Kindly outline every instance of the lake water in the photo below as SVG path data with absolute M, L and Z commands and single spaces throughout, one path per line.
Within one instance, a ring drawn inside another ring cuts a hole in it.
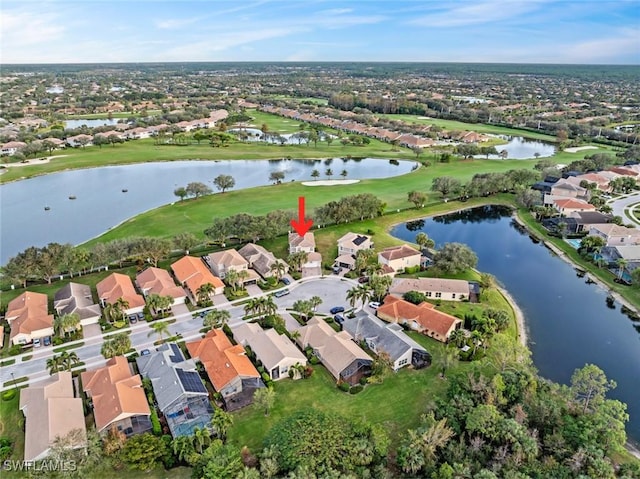
M 232 175 L 236 181 L 235 190 L 269 184 L 270 172 L 281 171 L 285 173 L 285 181 L 311 180 L 311 170 L 318 169 L 322 179 L 326 179 L 325 170 L 330 167 L 334 173 L 333 179 L 341 178 L 340 173 L 344 170 L 348 171 L 347 179 L 384 178 L 408 173 L 416 166 L 416 162 L 378 159 L 349 160 L 338 158 L 323 160 L 237 160 L 215 161 L 184 161 L 149 163 L 67 171 L 0 185 L 0 264 L 4 264 L 11 257 L 30 246 L 43 246 L 50 242 L 79 244 L 99 235 L 123 221 L 140 213 L 179 200 L 172 191 L 191 182 L 204 182 L 214 190 L 213 179 L 220 174 Z M 296 199 L 292 198 L 291 209 L 296 207 Z M 68 196 L 75 196 L 76 200 L 70 200 Z
M 91 128 L 110 125 L 112 126 L 118 124 L 119 119 L 76 119 L 72 120 L 66 120 L 64 123 L 65 129 L 72 129 L 79 128 L 84 125 Z
M 308 142 L 296 133 L 287 133 L 283 134 L 275 132 L 267 132 L 267 138 L 265 139 L 262 131 L 256 128 L 234 128 L 227 131 L 239 137 L 242 133 L 246 134 L 246 141 L 257 142 L 263 142 L 275 144 L 302 145 L 313 145 L 313 142 Z M 321 132 L 319 136 L 319 141 L 324 141 L 324 137 L 326 133 Z M 333 138 L 337 138 L 335 136 L 331 135 Z
M 555 153 L 555 146 L 549 143 L 526 139 L 522 137 L 508 137 L 502 136 L 500 137 L 508 141 L 508 143 L 496 146 L 496 150 L 499 152 L 505 149 L 508 153 L 507 159 L 531 159 L 536 158 L 536 154 L 537 152 L 540 158 L 549 157 L 553 156 Z M 498 159 L 501 157 L 497 155 L 489 155 L 489 159 Z M 487 158 L 483 155 L 479 155 L 478 158 Z
M 467 243 L 479 257 L 478 269 L 492 274 L 507 288 L 524 313 L 529 334 L 529 342 L 534 362 L 542 376 L 567 385 L 574 370 L 588 363 L 594 363 L 604 370 L 608 378 L 617 381 L 617 386 L 608 396 L 627 403 L 630 420 L 627 426 L 628 433 L 637 443 L 640 438 L 640 322 L 634 322 L 621 312 L 618 304 L 614 310 L 606 305 L 607 294 L 605 290 L 578 277 L 573 267 L 554 255 L 542 244 L 536 243 L 512 221 L 508 207 L 484 207 L 449 215 L 396 226 L 391 232 L 394 236 L 413 242 L 417 233 L 423 231 L 440 246 L 446 242 Z

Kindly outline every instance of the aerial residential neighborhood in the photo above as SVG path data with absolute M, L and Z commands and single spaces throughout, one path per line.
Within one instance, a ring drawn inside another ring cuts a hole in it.
M 456 2 L 174 2 L 6 2 L 2 4 L 0 96 L 0 478 L 167 479 L 467 479 L 640 479 L 640 346 L 640 52 L 637 5 L 634 1 Z

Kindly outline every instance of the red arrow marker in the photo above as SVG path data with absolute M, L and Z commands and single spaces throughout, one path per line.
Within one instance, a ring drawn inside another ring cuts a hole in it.
M 305 198 L 301 196 L 298 200 L 299 215 L 297 222 L 295 219 L 291 220 L 291 225 L 300 236 L 304 236 L 312 226 L 313 222 L 312 220 L 305 220 L 304 216 L 305 214 Z

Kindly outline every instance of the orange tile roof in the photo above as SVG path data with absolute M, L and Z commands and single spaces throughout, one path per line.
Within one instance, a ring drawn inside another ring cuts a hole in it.
M 202 340 L 186 343 L 186 346 L 192 358 L 198 358 L 202 363 L 215 389 L 220 391 L 235 378 L 239 376 L 244 377 L 252 377 L 259 378 L 260 375 L 247 356 L 242 346 L 238 344 L 234 346 L 225 334 L 221 329 L 213 329 L 207 333 Z
M 554 202 L 558 208 L 581 209 L 591 209 L 595 210 L 595 206 L 586 202 L 571 198 L 566 199 L 554 200 Z
M 150 267 L 136 276 L 136 281 L 141 290 L 149 292 L 165 296 L 170 296 L 174 298 L 184 298 L 186 294 L 182 287 L 176 285 L 170 275 L 166 270 L 154 267 Z
M 82 373 L 81 378 L 83 388 L 91 397 L 93 402 L 95 419 L 97 430 L 101 431 L 115 421 L 131 416 L 142 415 L 150 415 L 150 410 L 140 376 L 132 374 L 126 358 L 122 356 L 117 356 L 107 361 L 106 366 L 99 369 Z
M 189 256 L 185 256 L 172 264 L 171 268 L 179 282 L 186 285 L 194 295 L 199 287 L 207 283 L 211 283 L 216 289 L 225 287 L 221 279 L 213 275 L 200 258 Z
M 113 273 L 97 284 L 96 287 L 99 298 L 109 304 L 114 304 L 120 297 L 128 302 L 130 308 L 144 306 L 145 302 L 144 298 L 136 292 L 130 277 L 120 273 Z
M 416 305 L 393 296 L 389 295 L 384 299 L 384 304 L 379 307 L 377 311 L 377 315 L 382 318 L 385 316 L 393 318 L 398 322 L 411 321 L 415 321 L 425 329 L 435 332 L 442 337 L 446 338 L 452 328 L 456 324 L 461 322 L 461 320 L 441 311 L 436 310 L 433 304 L 426 302 Z
M 5 317 L 11 326 L 10 339 L 20 333 L 29 334 L 32 332 L 53 327 L 53 315 L 48 314 L 48 298 L 46 294 L 26 291 L 9 303 Z
M 420 251 L 417 250 L 405 244 L 404 245 L 386 248 L 380 252 L 381 256 L 388 260 L 391 260 L 420 255 Z

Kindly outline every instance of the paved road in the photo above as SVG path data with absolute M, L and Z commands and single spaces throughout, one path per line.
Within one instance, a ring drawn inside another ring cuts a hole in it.
M 629 207 L 629 205 L 640 202 L 640 192 L 635 192 L 630 194 L 607 201 L 607 204 L 612 207 L 613 215 L 622 217 L 625 224 L 629 223 L 630 221 L 640 226 L 640 224 L 637 220 L 633 220 L 626 216 L 624 210 Z
M 313 296 L 319 296 L 324 300 L 317 311 L 321 313 L 329 313 L 329 309 L 335 306 L 347 306 L 346 295 L 348 290 L 357 284 L 355 281 L 336 276 L 325 276 L 327 277 L 304 279 L 296 282 L 287 287 L 291 294 L 278 298 L 273 298 L 280 311 L 292 306 L 294 302 L 300 299 L 307 299 Z M 49 377 L 45 362 L 53 356 L 53 347 L 43 348 L 33 353 L 29 353 L 15 357 L 15 364 L 0 368 L 0 386 L 14 377 L 18 378 L 28 376 L 28 382 L 21 382 L 20 386 L 36 382 Z M 84 346 L 72 349 L 85 364 L 82 368 L 90 369 L 102 366 L 106 361 L 100 352 L 103 341 L 102 335 L 84 339 Z M 169 326 L 171 335 L 181 334 L 184 340 L 194 340 L 201 337 L 200 331 L 204 325 L 201 317 L 188 314 L 174 317 L 177 321 Z M 132 347 L 139 351 L 153 347 L 153 343 L 160 338 L 149 328 L 147 322 L 141 322 L 123 331 L 130 331 L 130 336 Z M 244 306 L 230 303 L 219 308 L 229 310 L 231 315 L 230 326 L 238 325 L 243 322 Z M 34 356 L 23 363 L 22 358 L 30 355 Z M 0 391 L 6 390 L 14 386 L 1 387 Z

